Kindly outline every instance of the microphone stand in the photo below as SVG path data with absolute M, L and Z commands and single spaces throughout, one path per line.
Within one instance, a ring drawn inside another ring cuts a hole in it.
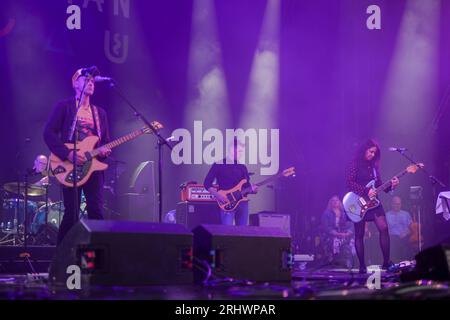
M 19 166 L 16 173 L 18 177 L 17 182 L 17 191 L 16 208 L 12 226 L 15 230 L 15 234 L 13 244 L 16 245 L 16 239 L 20 244 L 19 221 L 20 207 L 20 203 L 21 187 L 20 182 L 22 179 L 22 171 Z M 27 172 L 25 171 L 25 182 L 24 205 L 24 217 L 25 223 L 27 222 L 26 217 L 28 212 L 27 207 L 27 194 L 28 189 L 27 182 Z M 21 145 L 16 155 L 16 160 L 18 164 L 20 158 L 22 154 L 23 149 L 26 143 L 28 143 L 32 140 L 26 137 L 24 141 Z M 26 232 L 27 230 L 25 226 L 24 233 L 25 231 L 24 240 L 25 250 L 27 245 L 26 240 Z
M 443 183 L 438 179 L 429 173 L 424 167 L 420 166 L 419 165 L 412 157 L 407 155 L 405 152 L 407 150 L 397 150 L 400 154 L 413 164 L 414 164 L 424 172 L 428 176 L 433 187 L 433 195 L 435 199 L 436 197 L 436 184 L 439 184 L 442 188 L 446 188 L 446 185 Z M 418 213 L 418 222 L 419 226 L 418 235 L 418 242 L 419 252 L 422 251 L 421 227 L 422 226 L 421 219 L 421 211 L 419 208 Z
M 78 130 L 76 130 L 76 126 L 78 111 L 81 106 L 81 102 L 83 98 L 85 89 L 86 87 L 87 81 L 85 81 L 78 101 L 76 104 L 76 110 L 73 121 L 71 127 L 71 133 L 68 141 L 72 141 L 72 137 L 74 142 L 72 164 L 73 162 L 73 169 L 72 173 L 73 183 L 74 206 L 75 214 L 74 212 L 73 222 L 76 223 L 78 219 L 79 213 L 78 190 L 78 186 L 77 182 L 78 178 L 77 169 L 77 142 L 79 137 Z
M 110 87 L 113 88 L 120 98 L 125 101 L 127 105 L 131 108 L 134 113 L 134 115 L 142 121 L 143 121 L 145 125 L 151 129 L 158 140 L 157 142 L 158 154 L 158 196 L 159 218 L 159 222 L 162 223 L 162 206 L 163 194 L 162 185 L 163 177 L 162 173 L 163 151 L 162 149 L 165 144 L 171 151 L 173 148 L 164 137 L 162 137 L 158 131 L 151 124 L 136 108 L 117 87 L 113 80 L 110 83 Z

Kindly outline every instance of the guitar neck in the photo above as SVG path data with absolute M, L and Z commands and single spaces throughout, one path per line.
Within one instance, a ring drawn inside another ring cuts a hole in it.
M 111 149 L 112 149 L 124 143 L 132 140 L 140 136 L 145 133 L 143 129 L 141 129 L 130 133 L 104 145 L 101 147 L 107 147 Z M 94 149 L 91 153 L 92 157 L 98 156 L 100 147 L 96 149 Z
M 268 178 L 255 184 L 258 188 L 259 187 L 266 184 L 271 182 L 285 175 L 282 174 L 284 173 L 280 173 L 276 175 Z M 245 191 L 247 191 L 251 190 L 251 188 L 246 188 Z
M 392 178 L 391 180 L 387 181 L 381 185 L 377 188 L 376 187 L 376 191 L 377 193 L 387 188 L 391 183 Z M 407 170 L 405 169 L 393 177 L 401 178 L 403 176 L 407 173 Z

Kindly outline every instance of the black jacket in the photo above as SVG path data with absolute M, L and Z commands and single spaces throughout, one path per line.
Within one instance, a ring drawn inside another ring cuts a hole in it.
M 51 152 L 57 156 L 62 160 L 66 160 L 70 151 L 64 144 L 65 143 L 74 141 L 69 141 L 70 132 L 72 124 L 76 111 L 75 98 L 71 98 L 62 101 L 56 104 L 46 124 L 44 131 L 44 140 Z M 109 127 L 106 113 L 104 109 L 97 107 L 101 131 L 101 139 L 97 145 L 102 145 L 110 141 L 109 131 Z M 94 121 L 96 130 L 98 130 L 98 126 L 94 115 Z

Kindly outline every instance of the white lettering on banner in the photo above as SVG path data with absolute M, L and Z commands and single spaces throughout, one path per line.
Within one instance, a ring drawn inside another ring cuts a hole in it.
M 106 30 L 104 40 L 104 49 L 106 57 L 112 62 L 117 64 L 121 64 L 125 62 L 127 58 L 128 54 L 128 35 L 122 35 L 118 33 L 113 34 L 108 30 Z
M 75 5 L 71 5 L 67 7 L 66 13 L 70 15 L 67 19 L 66 22 L 66 27 L 70 30 L 80 30 L 81 28 L 81 10 L 79 6 Z
M 371 14 L 367 19 L 366 24 L 368 29 L 371 30 L 377 29 L 381 29 L 381 10 L 379 6 L 377 5 L 371 5 L 367 8 L 366 12 L 367 14 Z
M 103 42 L 104 46 L 104 53 L 107 59 L 112 63 L 121 64 L 127 61 L 129 49 L 129 36 L 120 32 L 112 32 L 109 30 L 105 30 Z M 73 4 L 74 0 L 66 0 L 69 4 L 65 12 L 69 15 L 66 20 L 66 26 L 68 30 L 81 30 L 81 6 Z M 107 3 L 113 3 L 112 10 L 114 16 L 120 16 L 126 19 L 130 19 L 131 5 L 130 0 L 115 0 Z M 105 0 L 79 0 L 79 2 L 84 1 L 82 6 L 83 10 L 88 8 L 91 2 L 95 2 L 97 11 L 105 15 L 104 8 Z
M 129 19 L 130 15 L 130 0 L 115 0 L 114 3 L 114 14 L 115 16 L 119 16 L 119 8 L 123 9 L 122 10 L 123 17 Z
M 92 1 L 96 2 L 97 6 L 97 10 L 100 12 L 103 12 L 103 8 L 104 0 L 84 0 L 83 8 L 87 8 L 91 1 Z

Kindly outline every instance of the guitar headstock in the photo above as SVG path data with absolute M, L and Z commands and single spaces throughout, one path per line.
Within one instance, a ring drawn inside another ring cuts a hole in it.
M 284 177 L 295 176 L 295 167 L 290 167 L 290 168 L 283 170 L 282 174 Z
M 163 125 L 157 121 L 152 121 L 151 124 L 154 129 L 154 130 L 158 131 L 162 129 L 163 129 Z M 142 128 L 143 133 L 148 134 L 154 132 L 147 126 L 146 126 Z
M 410 165 L 406 168 L 406 172 L 411 173 L 415 173 L 420 169 L 424 167 L 424 164 L 422 163 L 417 163 L 419 164 L 414 164 Z

